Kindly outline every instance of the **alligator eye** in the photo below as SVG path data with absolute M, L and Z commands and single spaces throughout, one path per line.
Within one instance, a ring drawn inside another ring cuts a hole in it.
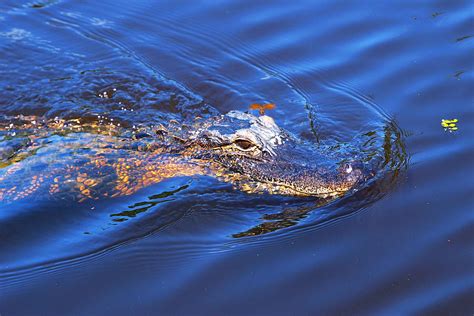
M 351 173 L 353 169 L 351 165 L 351 164 L 346 163 L 344 167 L 346 173 Z
M 247 140 L 241 139 L 239 139 L 234 142 L 237 146 L 238 147 L 244 150 L 247 150 L 253 147 L 254 145 L 253 143 Z

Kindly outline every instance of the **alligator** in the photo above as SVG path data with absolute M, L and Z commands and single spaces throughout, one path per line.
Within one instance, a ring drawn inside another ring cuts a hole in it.
M 347 191 L 355 190 L 373 175 L 364 163 L 335 155 L 329 150 L 300 139 L 277 125 L 272 117 L 265 115 L 256 116 L 247 112 L 233 111 L 226 114 L 197 119 L 181 124 L 174 120 L 162 125 L 130 130 L 117 124 L 105 124 L 83 119 L 58 119 L 48 120 L 37 117 L 17 117 L 0 122 L 0 202 L 6 203 L 26 198 L 37 198 L 52 197 L 81 201 L 106 197 L 114 197 L 132 194 L 145 187 L 172 177 L 202 175 L 213 176 L 223 181 L 232 183 L 237 189 L 250 193 L 263 193 L 324 198 L 334 198 L 344 195 Z

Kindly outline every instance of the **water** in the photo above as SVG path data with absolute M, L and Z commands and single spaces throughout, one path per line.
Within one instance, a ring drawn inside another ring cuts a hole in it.
M 276 103 L 276 108 L 268 112 L 280 126 L 302 139 L 315 144 L 333 146 L 335 151 L 365 148 L 362 157 L 371 154 L 379 158 L 377 179 L 358 191 L 324 205 L 313 199 L 244 193 L 210 176 L 173 177 L 124 197 L 78 202 L 70 197 L 53 201 L 39 194 L 24 200 L 0 204 L 0 315 L 129 314 L 437 314 L 468 315 L 474 313 L 473 198 L 473 49 L 474 37 L 473 6 L 468 1 L 378 2 L 304 2 L 206 1 L 198 5 L 183 1 L 156 2 L 150 1 L 4 1 L 0 4 L 0 126 L 9 126 L 17 115 L 34 116 L 47 120 L 80 118 L 83 122 L 120 123 L 125 132 L 174 120 L 179 122 L 249 108 L 250 103 Z M 440 119 L 459 119 L 457 132 L 444 131 Z M 40 162 L 52 153 L 40 150 L 29 158 L 33 167 Z M 62 148 L 65 137 L 49 135 L 47 146 Z M 2 146 L 7 140 L 16 128 L 2 133 Z

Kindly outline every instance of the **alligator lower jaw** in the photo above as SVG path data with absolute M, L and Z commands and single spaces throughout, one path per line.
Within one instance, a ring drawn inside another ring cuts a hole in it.
M 257 182 L 248 182 L 244 181 L 237 184 L 238 188 L 243 191 L 249 193 L 262 193 L 266 192 L 270 194 L 275 194 L 292 196 L 305 197 L 311 197 L 323 199 L 340 197 L 345 194 L 349 190 L 338 190 L 322 192 L 311 192 L 303 191 L 299 190 L 287 185 L 271 183 Z
M 340 197 L 350 190 L 350 188 L 346 188 L 338 190 L 322 190 L 322 189 L 311 192 L 300 190 L 287 184 L 272 182 L 263 182 L 245 175 L 238 173 L 229 173 L 215 168 L 211 173 L 219 179 L 231 183 L 239 190 L 249 193 L 265 193 L 281 195 L 304 197 L 310 197 L 323 199 Z
M 284 187 L 280 186 L 271 193 L 277 194 L 288 195 L 304 197 L 312 197 L 324 199 L 334 198 L 339 197 L 343 195 L 348 191 L 346 190 L 333 191 L 321 192 L 310 192 L 300 191 L 291 187 Z

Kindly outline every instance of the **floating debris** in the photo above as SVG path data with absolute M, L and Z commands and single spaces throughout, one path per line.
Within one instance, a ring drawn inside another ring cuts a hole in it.
M 56 3 L 58 1 L 56 0 L 50 0 L 46 1 L 40 1 L 33 3 L 28 4 L 28 5 L 30 8 L 39 9 L 44 8 L 48 6 Z
M 474 36 L 473 35 L 469 35 L 467 36 L 463 36 L 456 39 L 456 42 L 459 42 L 470 38 Z
M 460 80 L 461 75 L 465 73 L 465 71 L 460 71 L 456 72 L 453 76 L 458 80 Z
M 458 130 L 458 126 L 457 125 L 458 119 L 442 119 L 441 121 L 441 125 L 445 130 L 446 131 L 453 132 Z

